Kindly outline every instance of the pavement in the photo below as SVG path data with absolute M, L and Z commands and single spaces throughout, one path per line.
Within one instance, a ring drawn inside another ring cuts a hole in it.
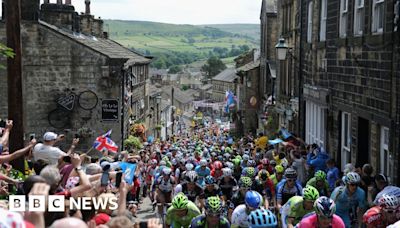
M 140 221 L 146 221 L 149 219 L 153 218 L 157 218 L 157 214 L 156 212 L 157 210 L 153 212 L 152 209 L 152 205 L 150 200 L 147 196 L 146 198 L 142 198 L 142 202 L 143 201 L 139 206 L 139 208 L 137 212 L 137 220 Z

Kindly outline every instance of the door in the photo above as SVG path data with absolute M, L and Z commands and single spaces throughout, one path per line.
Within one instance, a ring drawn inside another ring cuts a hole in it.
M 344 112 L 342 112 L 341 119 L 341 160 L 340 158 L 342 170 L 344 168 L 346 164 L 351 162 L 351 117 L 350 113 Z
M 358 141 L 357 150 L 357 158 L 356 167 L 362 167 L 363 164 L 369 163 L 370 151 L 370 130 L 369 121 L 366 119 L 359 117 L 358 120 L 358 132 L 357 143 Z

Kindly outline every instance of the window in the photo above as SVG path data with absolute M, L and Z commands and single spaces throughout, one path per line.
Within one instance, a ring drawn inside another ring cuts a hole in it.
M 383 32 L 384 20 L 385 11 L 384 10 L 384 0 L 373 0 L 372 13 L 372 33 L 381 33 Z
M 327 0 L 321 0 L 321 10 L 320 27 L 320 41 L 325 41 L 326 39 L 326 29 L 327 11 Z
M 363 34 L 364 18 L 364 0 L 355 0 L 354 15 L 354 35 L 361 35 Z
M 348 0 L 341 0 L 340 7 L 340 19 L 339 32 L 339 36 L 343 38 L 344 37 L 346 37 L 347 26 L 348 10 Z
M 326 130 L 325 117 L 325 113 L 326 109 L 323 107 L 316 104 L 312 102 L 307 101 L 306 104 L 306 142 L 310 144 L 316 143 L 317 144 L 322 147 L 324 147 L 325 143 L 325 134 Z
M 389 129 L 386 127 L 382 126 L 381 129 L 381 134 L 380 153 L 380 172 L 388 176 L 392 176 L 393 174 L 392 170 L 393 166 L 393 162 L 394 158 L 389 151 Z
M 348 112 L 343 112 L 342 115 L 341 134 L 341 168 L 345 167 L 346 164 L 351 162 L 351 116 Z
M 309 2 L 308 7 L 308 19 L 307 36 L 307 42 L 310 43 L 312 42 L 312 18 L 313 6 L 313 2 L 311 2 L 313 1 Z

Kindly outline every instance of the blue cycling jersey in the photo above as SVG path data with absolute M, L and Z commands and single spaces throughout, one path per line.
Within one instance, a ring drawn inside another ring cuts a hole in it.
M 346 227 L 351 227 L 351 221 L 356 218 L 357 212 L 357 208 L 363 209 L 367 208 L 365 191 L 358 187 L 357 186 L 357 190 L 351 195 L 350 195 L 347 187 L 341 186 L 336 188 L 331 195 L 331 199 L 335 200 L 336 206 L 336 210 L 335 214 L 342 218 L 344 223 L 345 223 Z M 352 218 L 349 216 L 352 215 Z
M 206 186 L 205 185 L 205 177 L 209 176 L 211 173 L 210 169 L 207 167 L 203 170 L 201 166 L 200 165 L 196 167 L 195 170 L 198 175 L 198 179 L 197 183 L 202 187 Z
M 301 196 L 302 194 L 302 187 L 298 180 L 296 180 L 294 187 L 290 188 L 287 187 L 286 182 L 287 182 L 286 179 L 283 179 L 277 184 L 276 189 L 276 196 L 277 200 L 282 200 L 282 204 L 283 204 L 292 196 Z

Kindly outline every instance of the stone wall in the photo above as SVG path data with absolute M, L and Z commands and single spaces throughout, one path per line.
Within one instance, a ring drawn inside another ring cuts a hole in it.
M 23 87 L 25 118 L 25 129 L 27 139 L 30 133 L 35 133 L 40 140 L 45 131 L 53 131 L 60 133 L 67 134 L 67 145 L 79 128 L 85 127 L 93 130 L 94 134 L 81 142 L 82 149 L 89 148 L 92 144 L 95 137 L 109 129 L 113 129 L 112 137 L 119 145 L 121 141 L 121 122 L 101 122 L 101 99 L 119 99 L 121 109 L 121 95 L 119 77 L 118 73 L 109 78 L 111 68 L 122 69 L 117 65 L 111 67 L 107 57 L 84 46 L 46 27 L 34 22 L 24 22 L 21 28 L 23 61 Z M 55 129 L 50 126 L 48 119 L 49 112 L 57 108 L 55 100 L 64 94 L 66 89 L 73 89 L 77 95 L 84 90 L 91 90 L 98 96 L 98 104 L 92 111 L 80 109 L 77 102 L 71 114 L 70 124 L 64 129 Z M 0 103 L 1 116 L 5 116 L 7 112 L 7 97 L 4 88 L 6 88 L 6 72 L 1 70 L 0 75 L 1 98 Z M 1 23 L 0 38 L 4 40 L 4 25 Z M 110 83 L 104 83 L 104 77 L 108 77 Z

